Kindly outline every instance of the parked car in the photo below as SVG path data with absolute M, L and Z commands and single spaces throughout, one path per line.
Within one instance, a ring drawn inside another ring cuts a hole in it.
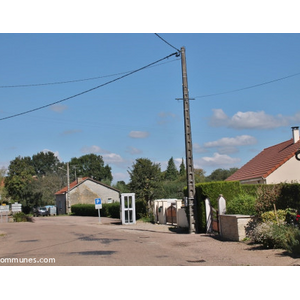
M 49 212 L 46 207 L 36 207 L 38 208 L 34 208 L 33 213 L 33 215 L 37 217 L 40 216 L 49 216 L 50 213 Z

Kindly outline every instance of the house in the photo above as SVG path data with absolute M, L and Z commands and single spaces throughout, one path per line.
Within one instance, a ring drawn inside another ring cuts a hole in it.
M 266 148 L 251 160 L 229 177 L 225 181 L 240 181 L 241 184 L 274 184 L 284 182 L 300 182 L 300 163 L 294 154 L 300 149 L 299 132 L 299 127 L 292 127 L 292 137 L 291 139 L 273 146 Z
M 88 177 L 83 178 L 79 178 L 75 181 L 70 184 L 68 196 L 68 188 L 67 186 L 55 193 L 56 199 L 57 214 L 65 214 L 70 212 L 71 205 L 82 203 L 83 204 L 95 204 L 94 200 L 101 197 L 102 203 L 109 203 L 120 202 L 120 194 L 119 190 Z

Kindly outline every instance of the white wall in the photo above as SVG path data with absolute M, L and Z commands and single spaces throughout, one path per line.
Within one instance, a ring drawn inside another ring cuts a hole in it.
M 287 183 L 294 182 L 300 182 L 300 161 L 296 160 L 295 156 L 294 156 L 286 162 L 272 173 L 266 178 L 266 183 L 268 184 L 272 184 L 284 182 L 289 182 Z

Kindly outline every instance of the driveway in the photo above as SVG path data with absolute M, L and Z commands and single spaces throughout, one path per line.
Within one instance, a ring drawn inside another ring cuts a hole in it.
M 205 234 L 194 234 L 178 233 L 172 226 L 160 225 L 138 222 L 134 225 L 120 225 L 119 220 L 102 217 L 99 225 L 97 217 L 62 216 L 42 217 L 34 218 L 34 223 L 0 223 L 0 265 L 4 266 L 17 265 L 37 265 L 76 266 L 295 266 L 300 265 L 300 259 L 292 257 L 281 250 L 265 250 L 256 245 L 251 245 L 241 242 L 226 242 Z

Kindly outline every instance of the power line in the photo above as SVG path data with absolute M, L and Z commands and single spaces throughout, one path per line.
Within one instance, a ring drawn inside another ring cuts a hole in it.
M 168 42 L 159 35 L 156 33 L 154 34 L 163 41 L 174 49 L 177 50 L 180 54 L 181 51 L 177 48 Z
M 254 85 L 242 88 L 229 91 L 217 93 L 204 95 L 198 96 L 193 97 L 196 98 L 202 98 L 209 97 L 226 94 L 232 93 L 245 90 L 248 89 L 254 88 L 265 85 L 273 83 L 279 81 L 283 80 L 300 75 L 300 72 L 297 73 L 283 77 L 269 81 Z
M 19 113 L 9 116 L 2 118 L 0 118 L 0 121 L 6 120 L 12 118 L 27 114 L 32 112 L 46 108 L 59 103 L 63 102 L 82 95 L 97 89 L 114 82 L 122 79 L 133 74 L 149 67 L 174 55 L 177 55 L 177 53 L 173 53 L 161 59 L 160 59 L 145 66 L 130 72 L 124 75 L 97 86 L 66 98 L 47 104 L 36 108 L 32 109 Z
M 105 75 L 94 77 L 89 78 L 72 80 L 44 83 L 23 84 L 15 85 L 8 85 L 0 86 L 0 88 L 12 88 L 31 87 L 41 86 L 54 85 L 64 84 L 73 83 L 87 81 L 93 80 L 110 77 L 116 76 L 124 74 L 131 73 L 132 71 L 133 70 L 129 71 L 123 72 L 107 75 Z M 176 59 L 171 61 L 155 65 L 156 66 L 149 66 L 152 67 L 156 67 L 165 64 L 173 62 L 178 60 L 180 59 Z

